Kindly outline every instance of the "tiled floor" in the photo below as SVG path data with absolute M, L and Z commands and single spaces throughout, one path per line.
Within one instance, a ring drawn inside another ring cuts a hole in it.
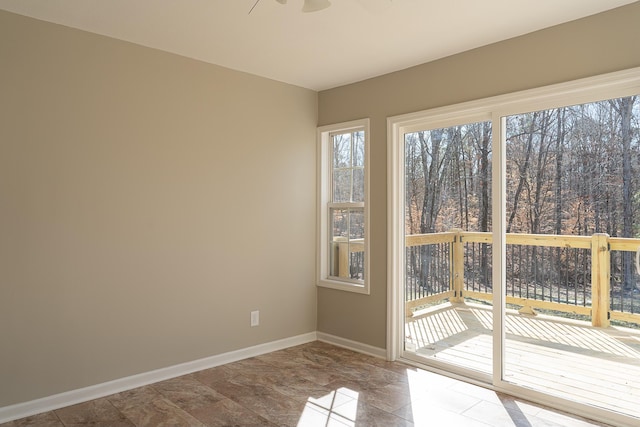
M 554 411 L 502 394 L 398 363 L 391 363 L 317 341 L 311 343 L 214 368 L 88 402 L 0 425 L 0 427 L 17 426 L 224 426 L 339 426 L 434 426 L 491 427 L 506 426 L 541 427 L 556 426 L 570 427 L 603 425 Z

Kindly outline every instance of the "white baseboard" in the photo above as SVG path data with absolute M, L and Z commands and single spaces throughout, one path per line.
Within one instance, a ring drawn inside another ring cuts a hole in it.
M 0 408 L 0 424 L 6 422 L 80 403 L 176 377 L 252 357 L 310 342 L 317 340 L 317 332 L 312 332 L 306 334 L 295 336 L 213 356 L 164 368 L 74 390 L 34 400 Z
M 321 332 L 317 332 L 317 340 L 355 351 L 361 353 L 380 358 L 387 359 L 387 353 L 386 349 L 381 348 L 362 343 L 344 338 Z

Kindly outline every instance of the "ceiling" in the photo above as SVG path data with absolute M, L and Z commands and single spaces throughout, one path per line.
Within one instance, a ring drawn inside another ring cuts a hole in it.
M 315 13 L 301 13 L 303 0 L 290 0 L 284 5 L 274 0 L 261 0 L 249 15 L 255 0 L 0 0 L 0 9 L 100 34 L 315 90 L 322 90 L 362 80 L 419 64 L 631 3 L 637 0 L 333 0 L 330 8 Z

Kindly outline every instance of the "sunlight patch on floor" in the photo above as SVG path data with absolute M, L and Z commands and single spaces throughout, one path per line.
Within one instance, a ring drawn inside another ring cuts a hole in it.
M 423 317 L 417 318 L 405 324 L 405 334 L 407 341 L 414 343 L 418 348 L 428 346 L 452 337 L 469 329 L 457 311 L 453 310 L 447 310 Z
M 358 406 L 358 392 L 342 387 L 326 395 L 319 398 L 309 397 L 302 414 L 298 423 L 298 427 L 344 427 L 346 426 L 351 427 L 355 426 Z
M 604 331 L 585 325 L 579 325 L 537 317 L 509 314 L 506 317 L 506 334 L 524 338 L 562 345 L 578 349 L 590 350 L 618 356 L 640 359 L 640 351 L 621 342 Z M 478 309 L 472 308 L 471 311 L 477 320 L 487 329 L 492 330 L 492 311 L 485 309 Z

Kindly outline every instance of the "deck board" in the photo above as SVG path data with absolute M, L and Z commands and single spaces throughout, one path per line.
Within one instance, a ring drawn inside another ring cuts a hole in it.
M 558 317 L 521 315 L 514 311 L 508 310 L 506 318 L 505 369 L 505 380 L 529 388 L 640 418 L 640 330 L 614 327 L 596 328 L 587 323 Z M 406 341 L 415 345 L 417 354 L 427 359 L 431 358 L 489 374 L 492 368 L 492 314 L 490 306 L 448 303 L 419 313 L 405 323 Z

